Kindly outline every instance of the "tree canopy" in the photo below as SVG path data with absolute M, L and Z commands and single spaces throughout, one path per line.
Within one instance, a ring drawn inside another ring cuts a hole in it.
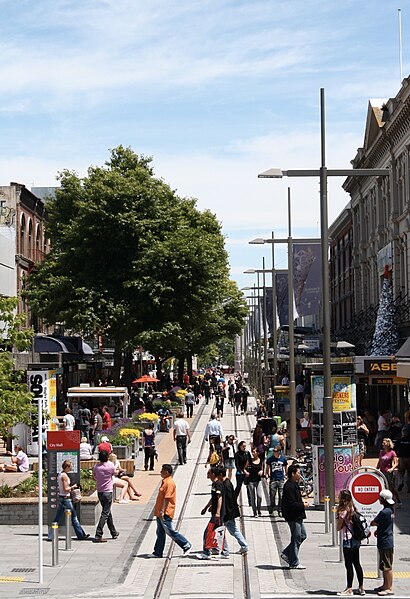
M 34 311 L 49 323 L 62 322 L 74 332 L 86 335 L 102 334 L 114 341 L 117 349 L 130 349 L 141 343 L 152 352 L 165 357 L 195 352 L 229 332 L 232 336 L 240 330 L 245 312 L 244 301 L 235 284 L 228 280 L 228 263 L 220 224 L 212 212 L 198 210 L 195 199 L 180 198 L 163 180 L 154 176 L 150 158 L 136 155 L 131 149 L 120 146 L 111 151 L 110 159 L 101 167 L 89 167 L 87 177 L 80 178 L 76 173 L 66 170 L 59 174 L 61 186 L 47 205 L 48 215 L 47 231 L 51 242 L 51 250 L 44 262 L 38 264 L 28 278 L 26 296 Z
M 30 423 L 31 415 L 31 405 L 32 395 L 28 391 L 23 372 L 14 370 L 14 362 L 12 354 L 13 348 L 19 351 L 25 351 L 30 347 L 33 331 L 23 327 L 24 316 L 16 316 L 17 298 L 0 297 L 0 425 L 0 436 L 6 438 L 10 433 L 12 427 L 21 422 Z

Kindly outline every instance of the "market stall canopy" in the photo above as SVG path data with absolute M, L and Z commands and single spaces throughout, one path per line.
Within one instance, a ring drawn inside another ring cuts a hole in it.
M 144 375 L 139 378 L 132 381 L 132 384 L 141 383 L 157 382 L 160 380 L 156 378 L 149 375 Z

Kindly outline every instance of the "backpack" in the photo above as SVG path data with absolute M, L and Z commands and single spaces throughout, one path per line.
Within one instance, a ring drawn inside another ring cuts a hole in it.
M 369 528 L 366 519 L 360 512 L 354 511 L 352 515 L 352 529 L 350 531 L 354 540 L 361 541 L 369 538 L 370 534 Z

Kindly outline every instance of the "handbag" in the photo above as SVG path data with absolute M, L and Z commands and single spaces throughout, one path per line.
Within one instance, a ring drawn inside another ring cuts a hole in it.
M 71 501 L 75 504 L 80 502 L 82 498 L 80 488 L 75 488 L 70 490 L 70 495 Z

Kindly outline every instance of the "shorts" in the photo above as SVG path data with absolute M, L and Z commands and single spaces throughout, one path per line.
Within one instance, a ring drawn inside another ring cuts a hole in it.
M 381 571 L 385 571 L 392 570 L 393 562 L 393 560 L 394 548 L 390 548 L 386 549 L 378 549 L 379 555 L 379 568 Z
M 234 458 L 226 458 L 224 461 L 224 465 L 226 469 L 233 470 L 235 467 L 235 462 Z

